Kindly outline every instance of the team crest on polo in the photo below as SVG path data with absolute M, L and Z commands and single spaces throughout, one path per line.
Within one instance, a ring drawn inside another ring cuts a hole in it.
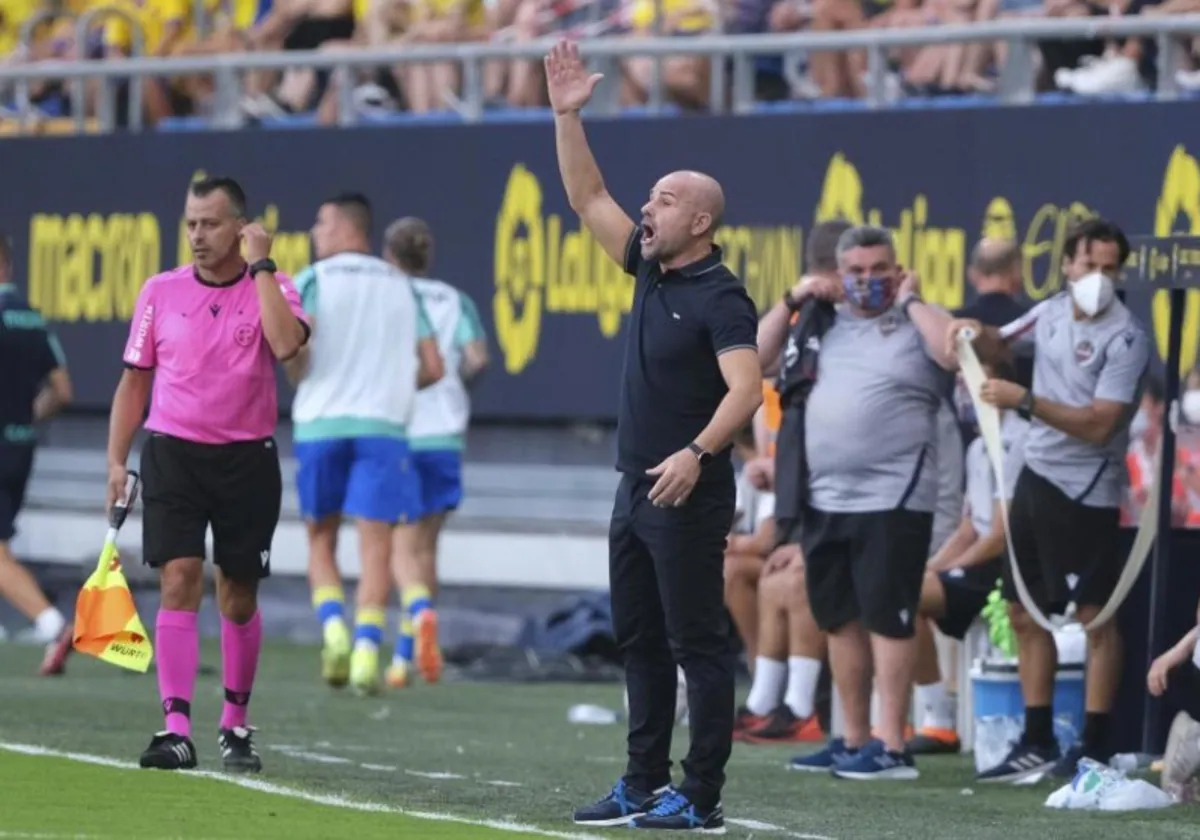
M 893 313 L 889 312 L 879 319 L 879 328 L 882 334 L 886 336 L 892 334 L 899 327 L 899 318 Z
M 249 324 L 242 324 L 235 329 L 234 336 L 236 343 L 243 347 L 249 347 L 254 343 L 255 335 L 255 330 L 253 326 Z
M 1074 350 L 1075 358 L 1079 364 L 1084 364 L 1091 360 L 1095 354 L 1095 349 L 1093 344 L 1089 341 L 1085 339 L 1076 344 Z

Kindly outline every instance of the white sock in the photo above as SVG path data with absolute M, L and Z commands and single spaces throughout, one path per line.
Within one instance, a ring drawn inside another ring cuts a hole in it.
M 34 625 L 38 637 L 48 642 L 56 639 L 65 627 L 66 622 L 64 617 L 60 611 L 53 607 L 49 607 L 36 617 Z
M 778 706 L 783 695 L 788 676 L 787 666 L 784 662 L 759 656 L 755 660 L 754 676 L 750 693 L 746 702 L 746 707 L 752 714 L 760 716 L 767 715 Z
M 801 720 L 809 718 L 813 715 L 816 685 L 822 668 L 822 661 L 805 657 L 792 656 L 788 660 L 788 681 L 785 699 L 786 704 L 794 715 Z
M 916 705 L 922 711 L 921 727 L 956 730 L 956 699 L 947 692 L 943 683 L 939 681 L 933 684 L 916 686 Z

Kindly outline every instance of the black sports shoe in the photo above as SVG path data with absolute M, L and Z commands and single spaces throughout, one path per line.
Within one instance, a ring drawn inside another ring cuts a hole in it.
M 594 803 L 580 808 L 574 812 L 574 822 L 578 824 L 591 825 L 600 827 L 627 825 L 634 817 L 644 814 L 654 805 L 656 793 L 642 791 L 629 786 L 622 780 L 618 781 L 607 795 Z
M 1103 764 L 1108 764 L 1112 758 L 1112 754 L 1103 754 L 1098 751 L 1087 752 L 1082 744 L 1076 744 L 1067 751 L 1051 770 L 1051 775 L 1056 778 L 1063 779 L 1070 779 L 1074 777 L 1077 771 L 1079 761 L 1084 758 L 1088 758 Z
M 175 770 L 194 769 L 198 766 L 195 748 L 190 738 L 166 731 L 155 734 L 146 750 L 142 753 L 139 761 L 140 767 L 165 770 Z
M 684 831 L 705 834 L 722 835 L 726 832 L 722 806 L 719 802 L 711 808 L 702 808 L 693 803 L 688 797 L 677 789 L 671 788 L 658 797 L 653 808 L 644 815 L 636 817 L 629 823 L 630 827 L 637 829 Z
M 1029 777 L 1044 773 L 1052 768 L 1059 759 L 1060 753 L 1057 744 L 1051 747 L 1034 746 L 1016 743 L 1003 762 L 977 775 L 977 781 L 982 783 L 995 782 L 1017 782 Z
M 220 728 L 218 740 L 225 770 L 232 773 L 261 772 L 262 762 L 252 742 L 253 727 Z

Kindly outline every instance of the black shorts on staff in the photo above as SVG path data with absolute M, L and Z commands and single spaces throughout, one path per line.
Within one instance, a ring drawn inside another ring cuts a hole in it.
M 16 532 L 15 521 L 23 505 L 27 487 L 33 464 L 34 450 L 33 445 L 21 445 L 0 443 L 0 542 L 6 542 L 12 539 Z
M 946 571 L 937 574 L 943 589 L 944 613 L 935 621 L 940 631 L 948 637 L 960 640 L 964 639 L 968 630 L 985 607 L 989 597 L 1002 575 L 1005 561 L 996 559 L 980 566 Z
M 269 577 L 271 545 L 281 510 L 282 481 L 277 447 L 273 439 L 217 444 L 201 444 L 155 433 L 148 438 L 142 450 L 140 463 L 142 483 L 144 563 L 157 568 L 175 558 L 206 557 L 205 536 L 210 524 L 213 532 L 214 562 L 229 579 L 254 580 Z
M 859 621 L 868 632 L 890 638 L 909 638 L 913 636 L 932 532 L 933 514 L 899 509 L 887 511 L 855 513 L 830 513 L 810 509 L 806 512 L 801 536 L 808 593 L 814 619 L 821 631 L 832 632 L 853 621 Z
M 1022 578 L 1033 600 L 1044 613 L 1061 615 L 1072 599 L 1079 606 L 1103 606 L 1112 594 L 1122 570 L 1119 552 L 1119 508 L 1090 507 L 1070 497 L 1052 483 L 1025 467 L 1018 477 L 1010 510 L 1010 526 L 1015 554 Z M 1018 602 L 1010 564 L 1005 565 L 1003 594 L 1007 601 Z M 1079 576 L 1074 591 L 1068 589 L 1068 574 Z

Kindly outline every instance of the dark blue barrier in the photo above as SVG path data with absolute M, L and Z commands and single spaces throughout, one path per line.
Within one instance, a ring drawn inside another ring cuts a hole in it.
M 377 204 L 377 231 L 397 215 L 426 217 L 439 237 L 436 274 L 469 290 L 489 327 L 497 364 L 474 395 L 478 416 L 486 418 L 612 418 L 631 281 L 603 256 L 564 203 L 550 125 L 434 126 L 9 140 L 5 143 L 0 227 L 12 233 L 32 301 L 54 322 L 70 359 L 82 405 L 106 407 L 116 380 L 129 315 L 144 277 L 188 259 L 180 228 L 184 186 L 197 170 L 233 174 L 245 183 L 254 210 L 280 232 L 274 254 L 285 268 L 296 271 L 309 260 L 308 227 L 321 197 L 345 189 L 364 190 Z M 773 302 L 796 278 L 806 233 L 815 220 L 841 215 L 894 227 L 902 261 L 921 273 L 928 298 L 954 308 L 971 299 L 962 277 L 970 247 L 982 233 L 1014 235 L 1024 243 L 1028 297 L 1039 300 L 1060 287 L 1059 254 L 1067 220 L 1096 211 L 1117 219 L 1132 233 L 1200 232 L 1200 167 L 1194 154 L 1195 107 L 1190 104 L 1111 104 L 1062 107 L 907 110 L 591 122 L 588 130 L 611 191 L 634 215 L 654 181 L 671 168 L 708 170 L 726 185 L 729 224 L 720 234 L 727 258 L 761 306 Z M 1200 293 L 1191 292 L 1183 363 L 1194 361 L 1200 329 Z

